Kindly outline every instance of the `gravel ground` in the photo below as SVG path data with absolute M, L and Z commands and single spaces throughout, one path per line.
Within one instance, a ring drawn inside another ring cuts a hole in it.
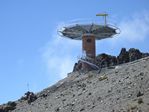
M 37 100 L 36 100 L 30 104 L 29 104 L 25 101 L 19 101 L 15 102 L 17 103 L 16 109 L 11 112 L 149 112 L 149 57 L 147 57 L 133 62 L 120 65 L 115 67 L 107 68 L 103 69 L 100 73 L 97 73 L 97 71 L 91 71 L 87 73 L 81 73 L 77 72 L 69 73 L 67 77 L 64 79 L 58 82 L 54 85 L 50 87 L 45 89 L 39 93 L 37 93 Z

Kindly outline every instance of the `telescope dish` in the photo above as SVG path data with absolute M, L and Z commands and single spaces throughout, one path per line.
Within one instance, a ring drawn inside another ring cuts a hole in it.
M 114 26 L 107 24 L 106 16 L 107 18 L 108 14 L 104 13 L 101 13 L 103 14 L 98 14 L 95 16 L 99 16 L 104 18 L 104 25 L 93 22 L 83 23 L 75 23 L 72 25 L 65 26 L 58 32 L 62 35 L 61 36 L 76 40 L 82 40 L 82 51 L 84 55 L 85 53 L 85 59 L 80 59 L 83 68 L 86 69 L 87 66 L 91 66 L 97 69 L 99 69 L 100 68 L 93 63 L 91 63 L 96 61 L 96 40 L 99 40 L 107 38 L 111 38 L 115 35 L 120 33 L 120 30 L 120 29 Z M 119 32 L 117 32 L 118 30 Z
M 81 40 L 83 35 L 94 35 L 96 40 L 100 40 L 105 38 L 109 38 L 116 34 L 118 34 L 117 31 L 118 30 L 119 30 L 118 28 L 111 25 L 100 25 L 92 23 L 90 24 L 77 24 L 65 27 L 62 27 L 64 28 L 60 31 L 58 32 L 60 32 L 62 36 L 72 39 L 77 40 Z
M 120 33 L 120 29 L 112 25 L 107 24 L 106 16 L 107 18 L 108 14 L 104 13 L 99 13 L 101 14 L 96 14 L 96 16 L 104 17 L 104 22 L 103 26 L 102 24 L 92 23 L 94 22 L 90 23 L 84 23 L 86 22 L 82 23 L 84 22 L 80 23 L 73 23 L 73 25 L 64 26 L 60 31 L 59 29 L 59 32 L 61 36 L 76 40 L 82 40 L 82 36 L 87 35 L 94 35 L 95 39 L 98 40 L 104 39 L 106 38 L 110 38 L 114 36 L 115 35 Z

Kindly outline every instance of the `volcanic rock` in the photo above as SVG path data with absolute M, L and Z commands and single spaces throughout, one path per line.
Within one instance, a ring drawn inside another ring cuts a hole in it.
M 24 96 L 19 100 L 23 101 L 27 101 L 29 103 L 33 102 L 37 99 L 36 95 L 32 92 L 28 92 L 30 91 L 26 92 Z
M 142 58 L 142 53 L 137 49 L 131 48 L 131 50 L 130 48 L 128 52 L 129 54 L 129 62 L 134 61 L 138 59 Z
M 103 68 L 103 67 L 107 67 L 112 66 L 117 64 L 117 60 L 115 56 L 108 55 L 108 54 L 103 53 L 101 54 L 96 57 L 96 61 L 97 65 Z
M 0 106 L 0 112 L 9 112 L 15 109 L 16 107 L 16 103 L 14 102 L 9 101 L 8 103 Z
M 118 57 L 117 56 L 118 64 L 126 63 L 129 62 L 129 52 L 127 52 L 125 48 L 122 48 L 120 53 Z
M 110 67 L 113 66 L 126 63 L 134 61 L 145 57 L 149 56 L 149 53 L 143 53 L 138 50 L 139 49 L 131 48 L 127 51 L 126 48 L 122 48 L 119 55 L 116 57 L 117 56 L 112 56 L 104 53 L 97 55 L 95 59 L 95 62 L 92 63 L 96 65 L 100 68 Z M 89 71 L 90 71 L 94 69 L 90 66 L 83 67 L 82 64 L 83 66 L 83 62 L 79 61 L 77 62 L 79 63 L 75 63 L 73 70 L 73 72 L 82 70 Z

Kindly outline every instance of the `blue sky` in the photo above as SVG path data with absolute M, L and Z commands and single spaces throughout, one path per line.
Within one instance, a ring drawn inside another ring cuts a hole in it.
M 124 1 L 116 0 L 50 0 L 0 0 L 0 104 L 11 100 L 15 100 L 21 97 L 28 89 L 27 85 L 29 85 L 29 91 L 37 92 L 53 84 L 67 75 L 67 73 L 72 71 L 73 66 L 76 61 L 78 56 L 81 56 L 81 42 L 77 41 L 72 41 L 68 39 L 62 38 L 57 35 L 57 29 L 61 27 L 67 23 L 72 20 L 85 18 L 94 20 L 97 19 L 96 14 L 101 12 L 105 12 L 109 13 L 108 22 L 115 24 L 122 30 L 121 34 L 112 39 L 104 40 L 97 42 L 97 54 L 103 52 L 115 55 L 117 55 L 122 47 L 126 47 L 128 49 L 132 47 L 138 48 L 144 52 L 149 52 L 149 6 L 149 0 L 122 0 Z

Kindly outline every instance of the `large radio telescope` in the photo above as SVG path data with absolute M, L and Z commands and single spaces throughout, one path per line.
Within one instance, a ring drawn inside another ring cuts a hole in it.
M 108 38 L 112 38 L 115 35 L 119 33 L 120 32 L 119 28 L 116 27 L 112 25 L 107 24 L 106 16 L 107 18 L 108 14 L 97 14 L 96 16 L 104 17 L 104 24 L 90 23 L 85 24 L 79 23 L 63 27 L 63 29 L 59 31 L 61 34 L 61 36 L 69 38 L 75 40 L 82 40 L 82 47 L 83 53 L 85 53 L 86 58 L 89 58 L 94 60 L 96 56 L 96 51 L 95 42 L 96 44 L 95 40 L 99 40 Z M 118 31 L 119 29 L 119 32 Z

